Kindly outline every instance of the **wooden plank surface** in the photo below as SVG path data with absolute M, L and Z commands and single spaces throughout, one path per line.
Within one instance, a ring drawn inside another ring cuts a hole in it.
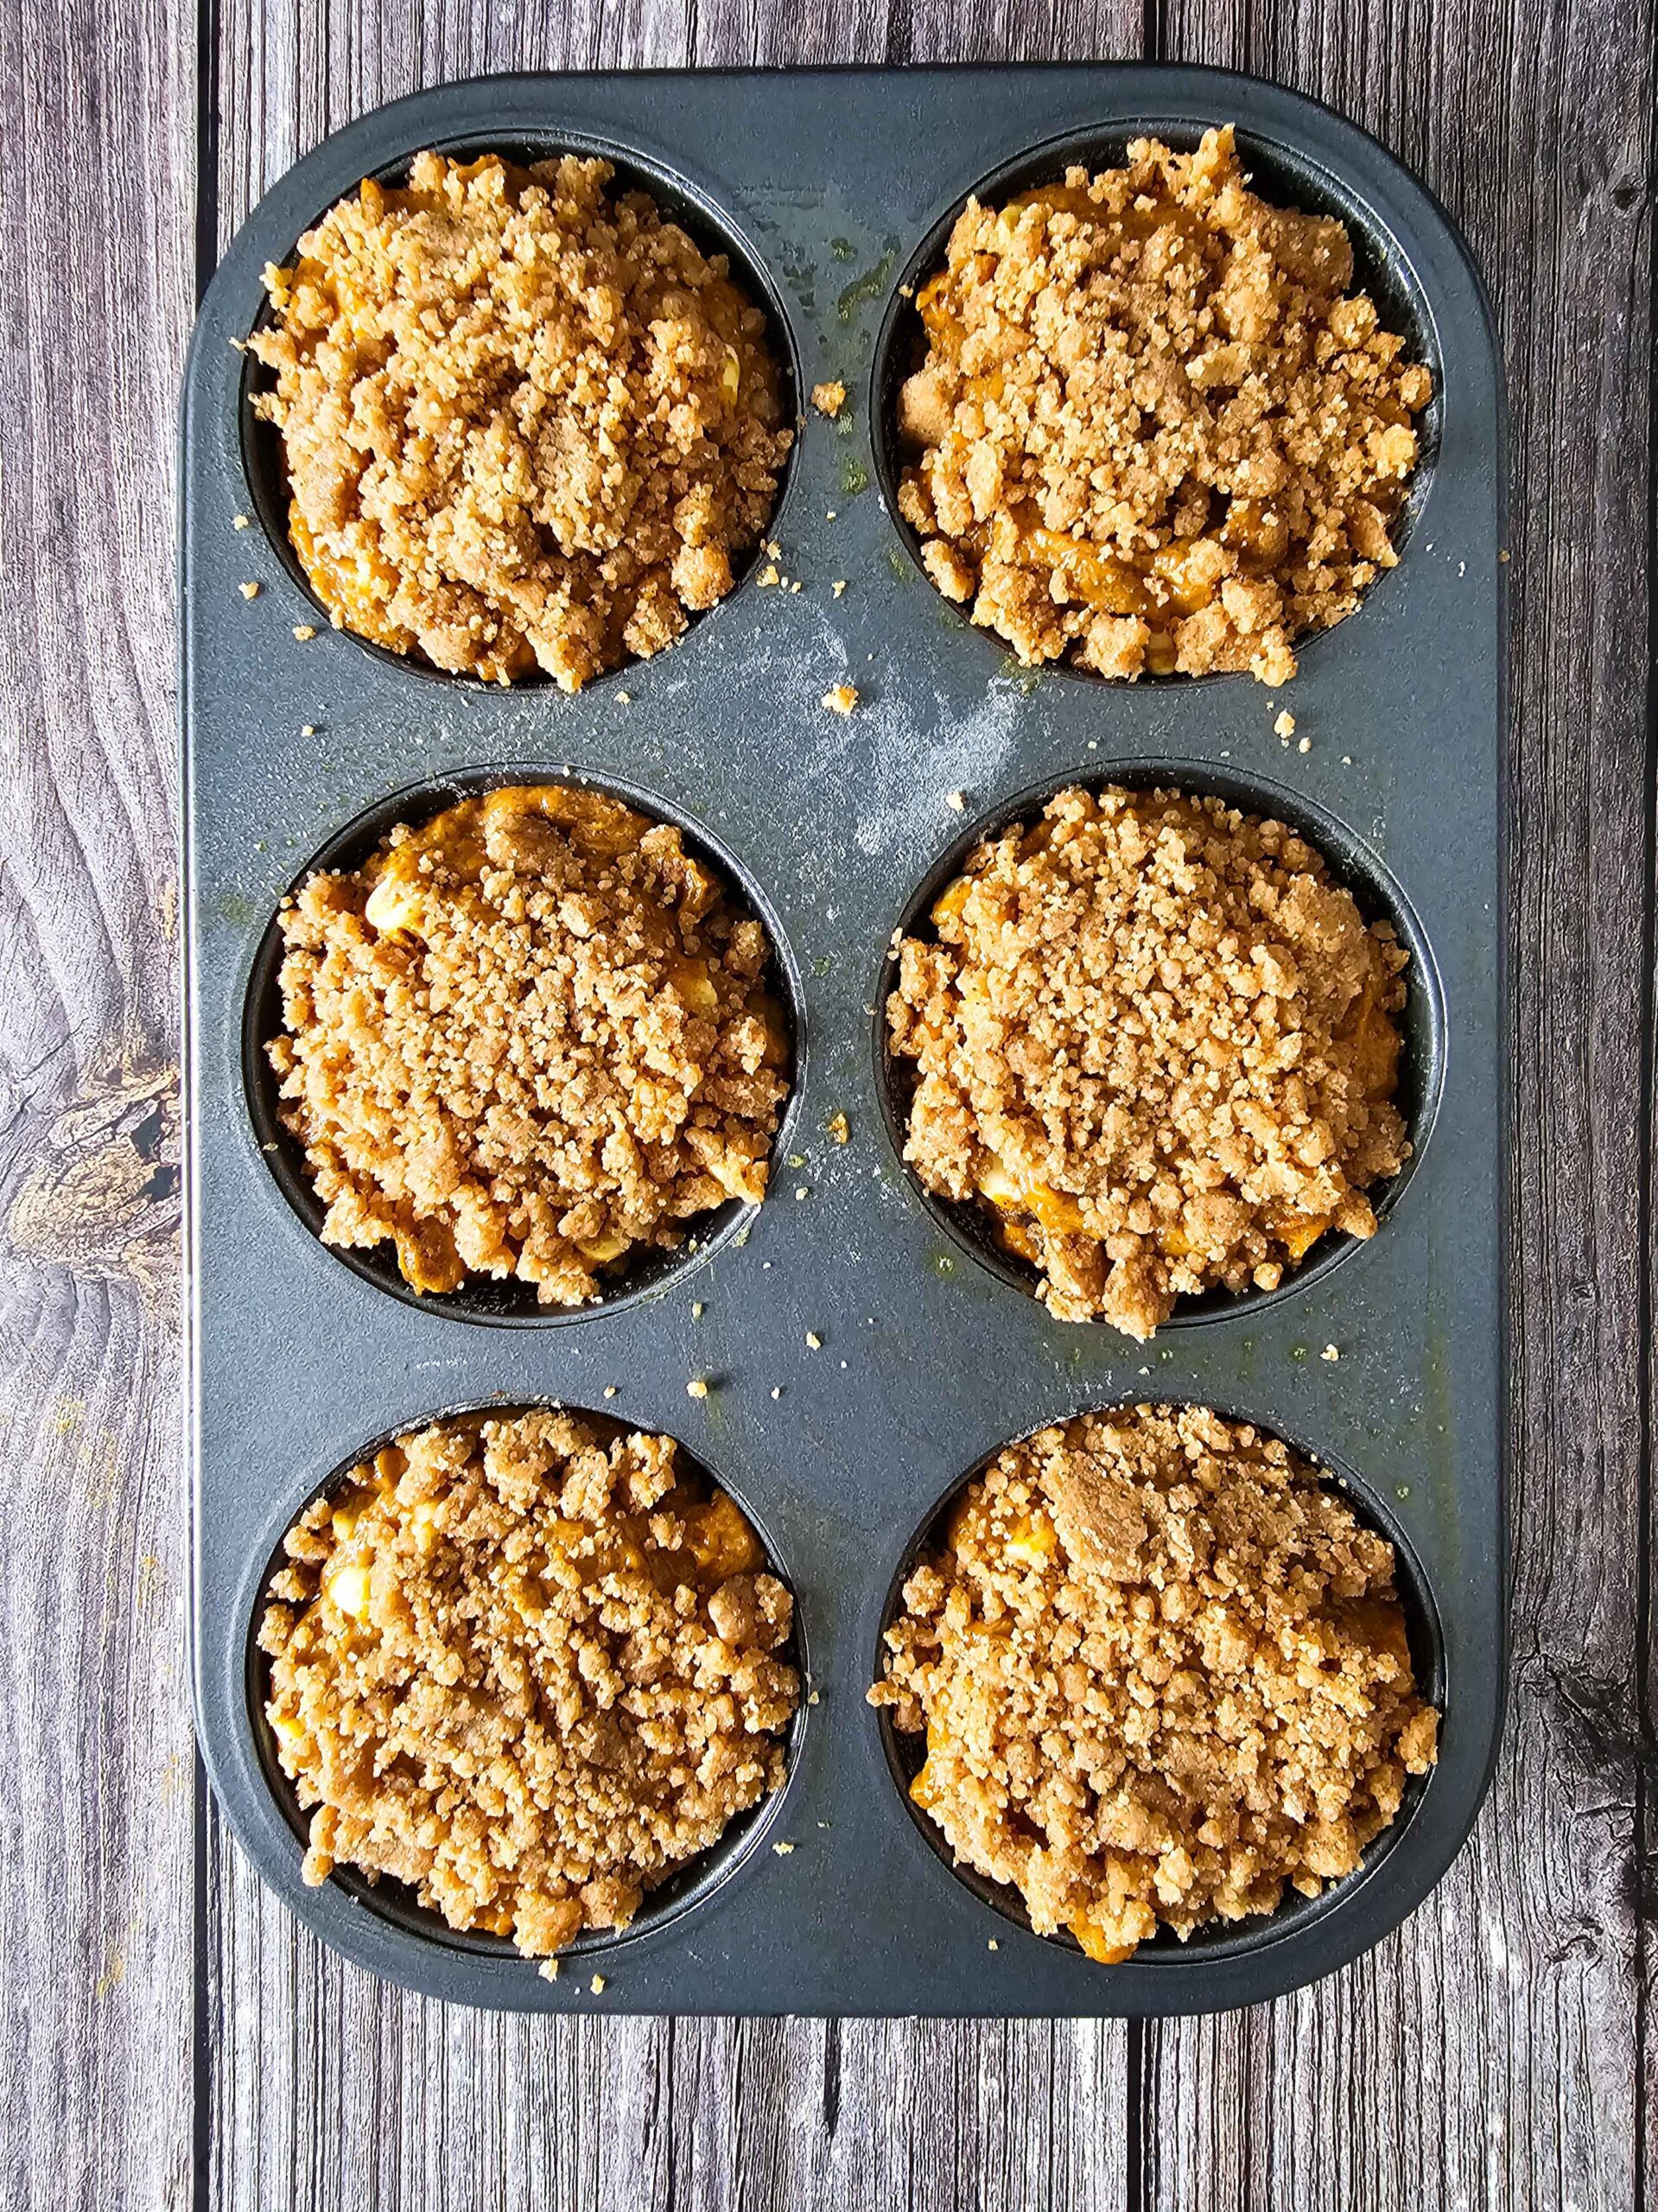
M 189 2190 L 192 2066 L 194 1756 L 184 1675 L 185 1487 L 176 1414 L 178 1230 L 171 466 L 175 391 L 193 309 L 194 90 L 190 20 L 175 0 L 142 0 L 118 42 L 102 8 L 71 0 L 47 22 L 26 0 L 0 0 L 0 1436 L 10 1503 L 0 1554 L 0 1629 L 7 1669 L 0 1731 L 0 2204 L 181 2206 Z
M 941 2207 L 1115 2208 L 1638 2207 L 1658 2111 L 1637 2120 L 1650 2050 L 1653 1743 L 1649 1597 L 1653 842 L 1648 687 L 1652 257 L 1652 0 L 1524 9 L 1515 0 L 993 3 L 842 0 L 792 13 L 745 0 L 584 0 L 559 10 L 492 0 L 226 0 L 203 13 L 150 0 L 116 18 L 85 1 L 0 0 L 6 398 L 0 497 L 9 620 L 1 628 L 0 1403 L 15 1498 L 0 1586 L 14 1668 L 0 1769 L 0 2204 L 321 2208 Z M 183 1688 L 185 1509 L 175 1414 L 177 1248 L 169 447 L 196 242 L 199 143 L 204 262 L 286 164 L 346 117 L 415 86 L 488 69 L 867 59 L 1092 58 L 1141 52 L 1244 66 L 1315 93 L 1363 122 L 1424 175 L 1468 230 L 1491 282 L 1515 403 L 1511 957 L 1517 992 L 1513 1166 L 1514 1709 L 1497 1781 L 1472 1845 L 1434 1898 L 1374 1955 L 1313 1991 L 1242 2016 L 1158 2025 L 505 2021 L 403 1996 L 327 1955 L 265 1897 L 200 1792 Z

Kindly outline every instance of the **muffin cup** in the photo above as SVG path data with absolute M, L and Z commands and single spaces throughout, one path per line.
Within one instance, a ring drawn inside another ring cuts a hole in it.
M 798 424 L 801 391 L 797 349 L 786 311 L 757 252 L 721 208 L 688 180 L 613 143 L 573 132 L 453 137 L 437 135 L 365 172 L 387 188 L 404 185 L 415 153 L 429 149 L 455 161 L 470 161 L 492 153 L 524 167 L 566 154 L 603 158 L 613 167 L 613 194 L 639 189 L 650 194 L 664 214 L 681 226 L 705 252 L 726 255 L 733 278 L 766 318 L 766 338 L 778 372 L 783 424 Z M 293 545 L 289 533 L 289 487 L 282 433 L 257 410 L 257 400 L 276 389 L 276 376 L 250 351 L 245 352 L 238 417 L 242 466 L 252 508 L 272 551 L 322 627 L 335 627 L 334 612 L 314 588 Z M 471 674 L 440 669 L 420 653 L 402 653 L 340 626 L 339 633 L 378 661 L 434 683 L 487 690 L 498 688 Z M 717 614 L 764 559 L 761 541 L 733 557 L 734 586 L 715 607 L 689 616 L 693 626 Z M 287 266 L 296 255 L 298 243 L 353 187 L 320 205 L 273 261 Z M 780 470 L 772 518 L 763 537 L 777 528 L 787 496 L 797 438 Z M 553 688 L 554 678 L 538 665 L 512 681 L 514 690 Z M 248 329 L 249 339 L 274 326 L 275 315 L 264 296 Z M 631 658 L 592 677 L 585 688 L 619 678 L 642 664 Z
M 721 1837 L 646 1895 L 635 1917 L 622 1929 L 585 1929 L 557 1954 L 561 1961 L 596 1960 L 669 1928 L 734 1878 L 781 1815 L 806 1726 L 808 1667 L 805 1627 L 797 1606 L 790 1637 L 776 1655 L 797 1670 L 802 1684 L 799 1703 L 781 1742 L 788 1768 L 783 1785 L 733 1819 Z M 247 1623 L 245 1665 L 248 1723 L 267 1788 L 302 1856 L 308 1844 L 309 1817 L 278 1759 L 273 1734 L 265 1715 L 271 1663 L 257 1642 L 271 1580 L 284 1562 L 283 1542 L 288 1531 L 317 1498 L 331 1493 L 360 1464 L 406 1433 L 472 1413 L 501 1416 L 536 1408 L 492 1403 L 450 1407 L 404 1421 L 358 1449 L 302 1497 L 276 1536 Z M 373 1878 L 342 1861 L 327 1878 L 343 1897 L 404 1938 L 537 1974 L 541 1965 L 503 1936 L 454 1928 L 407 1884 L 387 1877 Z M 789 1585 L 788 1569 L 744 1499 L 682 1446 L 680 1463 L 732 1495 L 767 1552 L 765 1569 Z M 569 1408 L 608 1440 L 639 1425 L 574 1405 Z
M 1124 166 L 1131 141 L 1155 137 L 1178 152 L 1191 151 L 1220 116 L 1205 105 L 1199 118 L 1188 108 L 1108 128 L 1076 130 L 1021 151 L 979 179 L 937 217 L 912 252 L 891 298 L 876 344 L 870 393 L 875 468 L 884 501 L 918 575 L 936 591 L 923 562 L 920 537 L 899 511 L 899 487 L 918 450 L 899 429 L 901 385 L 924 360 L 928 344 L 913 296 L 944 264 L 950 233 L 970 199 L 992 209 L 1022 191 L 1062 181 L 1068 168 L 1081 165 L 1093 173 Z M 1338 218 L 1347 228 L 1354 250 L 1353 290 L 1365 292 L 1375 302 L 1383 327 L 1407 338 L 1409 359 L 1428 366 L 1433 379 L 1433 395 L 1416 421 L 1420 453 L 1401 505 L 1388 532 L 1395 555 L 1401 556 L 1429 500 L 1439 447 L 1444 381 L 1443 357 L 1431 303 L 1406 245 L 1380 212 L 1339 173 L 1294 140 L 1241 124 L 1236 134 L 1239 156 L 1251 188 L 1268 205 Z M 1256 682 L 1247 671 L 1212 671 L 1201 675 L 1144 673 L 1134 681 L 1148 687 Z M 1067 658 L 1050 664 L 1053 671 L 1097 686 L 1121 683 Z M 1397 571 L 1380 575 L 1344 624 L 1360 619 Z M 1314 631 L 1294 640 L 1298 663 L 1318 652 L 1329 631 Z M 975 627 L 974 635 L 997 657 L 1009 651 L 999 635 Z
M 1051 779 L 1004 803 L 950 842 L 908 899 L 889 938 L 875 989 L 874 1050 L 876 1077 L 889 1142 L 922 1203 L 960 1249 L 1007 1285 L 1035 1296 L 1041 1282 L 1039 1270 L 1002 1245 L 988 1209 L 931 1191 L 905 1158 L 916 1064 L 893 1052 L 886 1008 L 898 980 L 898 938 L 937 939 L 929 915 L 933 903 L 981 845 L 1016 824 L 1033 823 L 1056 793 L 1076 785 L 1093 792 L 1113 784 L 1132 790 L 1168 789 L 1220 799 L 1249 815 L 1284 822 L 1324 859 L 1332 880 L 1350 891 L 1365 922 L 1388 921 L 1410 955 L 1405 1006 L 1398 1018 L 1402 1043 L 1396 1099 L 1413 1150 L 1398 1173 L 1365 1190 L 1382 1232 L 1412 1180 L 1431 1135 L 1443 1080 L 1446 1050 L 1444 993 L 1432 948 L 1403 891 L 1377 855 L 1347 825 L 1290 789 L 1259 776 L 1233 775 L 1223 765 L 1191 760 L 1102 765 L 1090 754 L 1086 769 Z M 1320 1282 L 1339 1264 L 1363 1253 L 1370 1241 L 1331 1230 L 1270 1290 L 1218 1288 L 1181 1299 L 1157 1332 L 1219 1319 L 1236 1319 Z M 1075 1326 L 1110 1327 L 1099 1319 Z
M 1399 1811 L 1366 1847 L 1358 1866 L 1309 1898 L 1289 1888 L 1272 1912 L 1235 1922 L 1208 1920 L 1183 1939 L 1163 1923 L 1134 1955 L 1134 1963 L 1155 1968 L 1245 1959 L 1342 1910 L 1392 1852 L 1407 1845 L 1410 1825 L 1432 1785 L 1437 1769 L 1407 1777 Z M 1317 1451 L 1297 1443 L 1301 1457 L 1324 1469 L 1324 1487 L 1352 1510 L 1359 1523 L 1384 1537 L 1393 1546 L 1396 1589 L 1404 1616 L 1417 1694 L 1440 1712 L 1442 1733 L 1455 1726 L 1446 1708 L 1445 1665 L 1438 1607 L 1426 1576 L 1394 1516 L 1386 1510 L 1376 1490 L 1346 1470 L 1329 1466 Z M 956 1883 L 1001 1920 L 1043 1942 L 1082 1957 L 1081 1947 L 1067 1930 L 1051 1936 L 1035 1937 L 1023 1897 L 1013 1885 L 994 1880 L 956 1859 L 943 1832 L 908 1794 L 924 1758 L 924 1739 L 895 1727 L 889 1707 L 874 1718 L 890 1777 L 905 1810 L 937 1860 Z M 1008 1445 L 1026 1439 L 1008 1439 L 984 1457 L 946 1491 L 905 1548 L 889 1586 L 871 1680 L 880 1679 L 885 1670 L 886 1634 L 903 1613 L 903 1586 L 923 1554 L 943 1549 L 950 1514 L 964 1490 L 986 1472 Z M 1223 1418 L 1267 1427 L 1231 1408 L 1216 1408 Z M 1107 1413 L 1120 1407 L 1091 1406 L 1079 1412 Z
M 318 871 L 357 869 L 398 824 L 418 827 L 461 800 L 512 785 L 562 784 L 619 799 L 642 815 L 679 829 L 690 854 L 711 865 L 736 903 L 762 923 L 772 949 L 765 979 L 783 1013 L 787 1031 L 786 1095 L 771 1149 L 774 1177 L 797 1115 L 804 1054 L 799 974 L 762 890 L 744 868 L 702 827 L 631 786 L 562 768 L 521 763 L 459 770 L 434 781 L 394 792 L 356 817 L 321 848 L 290 884 L 258 944 L 249 977 L 242 1026 L 242 1071 L 251 1139 L 287 1202 L 321 1248 L 364 1279 L 422 1312 L 501 1326 L 545 1326 L 575 1321 L 650 1297 L 673 1284 L 751 1222 L 758 1207 L 736 1198 L 687 1223 L 678 1246 L 639 1248 L 619 1262 L 601 1295 L 578 1307 L 543 1304 L 533 1283 L 473 1274 L 453 1293 L 419 1292 L 404 1279 L 390 1240 L 368 1249 L 321 1243 L 327 1209 L 316 1195 L 301 1142 L 282 1119 L 280 1088 L 268 1048 L 283 1032 L 280 975 L 283 952 L 281 908 Z

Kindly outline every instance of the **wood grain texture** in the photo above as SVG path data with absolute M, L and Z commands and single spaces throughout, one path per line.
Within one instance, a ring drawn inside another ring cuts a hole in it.
M 182 2206 L 190 2172 L 193 1754 L 183 1662 L 186 1505 L 176 1416 L 178 1213 L 171 463 L 177 381 L 192 311 L 194 88 L 187 22 L 171 0 L 144 0 L 118 50 L 101 9 L 0 4 L 0 140 L 6 219 L 0 230 L 0 556 L 6 607 L 0 643 L 0 1415 L 9 1505 L 0 1567 L 6 1687 L 0 1714 L 0 2204 Z
M 1628 2212 L 1644 2202 L 1658 2127 L 1649 2023 L 1655 1973 L 1650 1529 L 1653 799 L 1648 747 L 1653 0 L 1151 0 L 1148 5 L 836 0 L 793 13 L 742 0 L 224 0 L 209 22 L 206 242 L 225 241 L 266 183 L 339 122 L 417 86 L 508 67 L 1106 57 L 1140 50 L 1249 67 L 1324 98 L 1374 129 L 1447 200 L 1491 277 L 1515 405 L 1513 727 L 1515 1668 L 1513 1716 L 1496 1784 L 1470 1851 L 1406 1929 L 1339 1978 L 1251 2014 L 1133 2030 L 1090 2024 L 516 2021 L 408 1998 L 328 1955 L 264 1894 L 195 1785 L 183 1677 L 185 1508 L 179 1451 L 170 454 L 195 233 L 195 10 L 143 0 L 117 18 L 82 0 L 0 0 L 3 286 L 0 693 L 0 1414 L 14 1497 L 0 1579 L 12 1675 L 0 1738 L 0 2205 L 586 2212 L 873 2206 L 1306 2212 L 1448 2206 Z

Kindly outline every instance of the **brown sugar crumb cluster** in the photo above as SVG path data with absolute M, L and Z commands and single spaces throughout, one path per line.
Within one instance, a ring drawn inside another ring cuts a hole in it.
M 249 342 L 276 381 L 258 405 L 283 434 L 290 490 L 289 534 L 300 561 L 337 625 L 393 651 L 504 683 L 539 666 L 569 691 L 626 658 L 656 654 L 733 588 L 732 556 L 754 545 L 771 514 L 791 436 L 762 311 L 731 279 L 725 256 L 707 254 L 643 192 L 612 193 L 610 164 L 570 156 L 520 168 L 491 155 L 463 164 L 423 151 L 401 190 L 367 181 L 301 240 L 295 265 L 264 272 L 274 320 Z
M 952 231 L 946 264 L 917 295 L 927 357 L 901 390 L 899 429 L 921 454 L 903 477 L 899 498 L 936 585 L 1032 665 L 1067 657 L 1109 677 L 1243 670 L 1275 686 L 1295 674 L 1293 639 L 1340 621 L 1394 555 L 1388 535 L 1419 453 L 1413 418 L 1431 397 L 1430 372 L 1404 360 L 1405 340 L 1382 328 L 1370 297 L 1352 292 L 1352 245 L 1339 219 L 1271 207 L 1247 189 L 1229 127 L 1208 132 L 1191 155 L 1144 138 L 1129 146 L 1128 166 L 1025 193 L 998 211 L 970 200 Z
M 314 874 L 282 914 L 283 1033 L 270 1043 L 285 1124 L 300 1143 L 325 1216 L 323 1241 L 359 1249 L 393 1239 L 402 1274 L 417 1291 L 453 1292 L 472 1274 L 533 1282 L 543 1304 L 579 1305 L 637 1248 L 677 1246 L 687 1224 L 734 1198 L 757 1204 L 766 1191 L 770 1144 L 787 1090 L 784 1018 L 763 984 L 770 949 L 760 922 L 734 908 L 712 871 L 686 851 L 679 832 L 600 794 L 547 785 L 503 788 L 454 805 L 417 830 L 401 826 L 360 869 Z
M 1369 925 L 1312 848 L 1283 824 L 1246 816 L 1213 798 L 1110 788 L 1062 791 L 1032 827 L 1017 826 L 981 845 L 931 912 L 937 941 L 904 939 L 886 1013 L 893 1052 L 917 1064 L 905 1154 L 931 1191 L 988 1208 L 1007 1247 L 1041 1271 L 1040 1296 L 1061 1319 L 1102 1319 L 1137 1339 L 1149 1337 L 1184 1294 L 1273 1287 L 1327 1230 L 1369 1237 L 1377 1225 L 1364 1188 L 1400 1169 L 1410 1150 L 1395 1104 L 1407 954 L 1385 921 Z
M 1439 1714 L 1417 1695 L 1390 1546 L 1321 1485 L 1319 1472 L 1277 1442 L 1206 1410 L 1141 1406 L 1078 1419 L 1007 1448 L 956 1507 L 943 1554 L 924 1560 L 907 1580 L 873 1704 L 891 1707 L 899 1731 L 925 1733 L 926 1754 L 910 1795 L 943 1833 L 957 1860 L 1020 1891 L 1038 1933 L 1069 1930 L 1092 1959 L 1116 1962 L 1166 1924 L 1184 1938 L 1204 1922 L 1272 1911 L 1288 1885 L 1307 1897 L 1353 1870 L 1365 1846 L 1398 1812 L 1407 1777 L 1435 1762 Z
M 400 1439 L 308 1510 L 289 1534 L 258 1636 L 270 1662 L 267 1713 L 281 1764 L 311 1816 L 303 1878 L 320 1885 L 338 1862 L 407 1884 L 453 1927 L 509 1936 L 528 1955 L 553 1955 L 584 1929 L 625 1928 L 649 1891 L 717 1840 L 731 1820 L 782 1784 L 785 1762 L 780 1740 L 798 1703 L 797 1674 L 775 1655 L 791 1633 L 791 1599 L 734 1501 L 678 1465 L 672 1438 L 629 1432 L 605 1440 L 586 1420 L 547 1409 L 509 1417 L 448 1419 Z

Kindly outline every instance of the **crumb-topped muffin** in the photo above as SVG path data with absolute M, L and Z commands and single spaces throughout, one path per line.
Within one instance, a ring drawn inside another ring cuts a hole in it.
M 360 868 L 314 874 L 281 912 L 283 1032 L 269 1046 L 283 1115 L 326 1211 L 323 1242 L 362 1249 L 391 1239 L 403 1277 L 417 1291 L 448 1293 L 479 1274 L 531 1283 L 541 1302 L 574 1306 L 594 1298 L 636 1250 L 677 1246 L 695 1220 L 734 1198 L 758 1204 L 767 1187 L 770 1148 L 787 1091 L 787 1031 L 765 981 L 771 950 L 765 931 L 671 827 L 599 793 L 559 785 L 505 787 L 453 805 L 418 829 L 399 827 Z
M 610 164 L 571 155 L 521 168 L 491 154 L 467 163 L 423 151 L 400 189 L 366 181 L 301 239 L 295 264 L 265 270 L 272 320 L 249 343 L 276 383 L 257 403 L 282 435 L 290 493 L 289 531 L 297 556 L 338 627 L 444 670 L 505 683 L 539 667 L 571 692 L 603 669 L 657 652 L 733 588 L 733 560 L 755 546 L 770 516 L 792 435 L 762 310 L 732 279 L 725 256 L 707 253 L 643 191 L 613 192 Z
M 898 427 L 913 453 L 898 495 L 935 584 L 1032 665 L 1066 658 L 1107 677 L 1243 670 L 1275 686 L 1296 673 L 1293 639 L 1339 621 L 1395 556 L 1389 535 L 1419 454 L 1414 421 L 1431 398 L 1432 379 L 1353 282 L 1352 245 L 1340 219 L 1270 207 L 1248 189 L 1229 125 L 1184 155 L 1149 138 L 1131 144 L 1126 166 L 1092 175 L 1080 167 L 994 209 L 971 200 L 952 230 L 945 265 L 917 294 L 926 357 L 902 387 Z
M 281 1765 L 311 1816 L 303 1878 L 316 1885 L 339 1864 L 407 1884 L 453 1927 L 508 1936 L 526 1954 L 550 1957 L 585 1929 L 626 1928 L 650 1891 L 717 1841 L 731 1821 L 783 1783 L 785 1732 L 798 1704 L 798 1675 L 778 1655 L 792 1631 L 792 1600 L 731 1497 L 681 1464 L 672 1438 L 625 1431 L 605 1439 L 588 1418 L 547 1409 L 510 1415 L 452 1417 L 403 1436 L 309 1508 L 289 1533 L 258 1632 L 270 1666 L 265 1709 Z
M 1115 1963 L 1166 1926 L 1185 1939 L 1205 1923 L 1272 1911 L 1289 1886 L 1308 1897 L 1354 1870 L 1366 1845 L 1398 1814 L 1407 1776 L 1425 1772 L 1435 1760 L 1439 1713 L 1417 1694 L 1391 1545 L 1363 1525 L 1313 1468 L 1280 1443 L 1208 1410 L 1140 1406 L 1082 1417 L 1009 1446 L 962 1493 L 943 1546 L 910 1574 L 871 1701 L 927 1746 L 910 1796 L 942 1831 L 958 1862 L 1020 1891 L 1038 1933 L 1070 1932 L 1090 1958 Z
M 1273 1287 L 1328 1230 L 1367 1238 L 1377 1224 L 1366 1188 L 1400 1170 L 1410 1149 L 1395 1097 L 1407 957 L 1387 922 L 1369 923 L 1311 846 L 1281 823 L 1248 817 L 1215 798 L 1110 788 L 1061 791 L 1033 825 L 1018 825 L 981 844 L 931 909 L 934 938 L 903 939 L 886 1016 L 892 1054 L 915 1065 L 904 1154 L 930 1191 L 984 1209 L 1005 1247 L 1039 1271 L 1039 1296 L 1061 1319 L 1102 1319 L 1137 1339 L 1149 1337 L 1185 1294 Z

